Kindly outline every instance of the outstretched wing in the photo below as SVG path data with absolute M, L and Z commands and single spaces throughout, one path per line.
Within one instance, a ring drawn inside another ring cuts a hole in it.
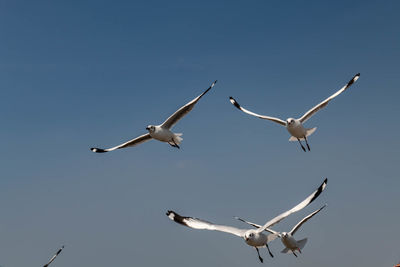
M 305 217 L 295 226 L 293 228 L 290 232 L 291 235 L 294 235 L 296 232 L 302 225 L 303 224 L 315 215 L 325 207 L 327 206 L 325 204 L 324 206 Z
M 212 88 L 213 88 L 217 81 L 217 80 L 213 82 L 209 88 L 205 90 L 202 94 L 195 98 L 191 101 L 179 109 L 166 120 L 161 126 L 168 129 L 172 128 L 176 123 L 188 113 L 192 110 L 195 105 L 201 98 L 203 96 Z
M 43 266 L 44 267 L 48 267 L 55 259 L 61 252 L 63 250 L 64 246 L 63 245 L 49 261 L 48 263 Z
M 196 218 L 190 217 L 185 217 L 180 215 L 173 211 L 169 210 L 166 214 L 171 220 L 175 221 L 175 222 L 194 229 L 211 230 L 219 231 L 232 234 L 241 237 L 243 237 L 245 233 L 247 230 L 243 229 L 239 229 L 234 227 L 214 224 L 210 222 Z
M 98 148 L 91 148 L 92 151 L 98 153 L 103 153 L 111 151 L 118 149 L 134 146 L 147 141 L 151 140 L 152 138 L 149 133 L 143 135 L 129 141 L 114 147 L 106 149 Z
M 232 97 L 230 97 L 230 102 L 237 108 L 245 113 L 246 113 L 253 116 L 263 119 L 269 120 L 280 124 L 284 126 L 286 126 L 286 122 L 278 118 L 262 115 L 257 114 L 246 109 L 240 106 L 238 102 Z
M 298 211 L 302 209 L 311 203 L 323 192 L 326 187 L 327 183 L 327 178 L 326 178 L 323 183 L 319 186 L 317 190 L 315 191 L 300 203 L 291 209 L 277 216 L 269 221 L 263 226 L 259 228 L 258 228 L 257 232 L 261 232 L 274 225 L 282 220 L 291 214 Z
M 325 107 L 329 102 L 330 101 L 343 92 L 348 88 L 356 81 L 357 81 L 360 76 L 360 73 L 358 73 L 342 88 L 338 91 L 308 111 L 299 119 L 303 124 L 305 122 L 310 118 L 317 112 L 321 109 Z

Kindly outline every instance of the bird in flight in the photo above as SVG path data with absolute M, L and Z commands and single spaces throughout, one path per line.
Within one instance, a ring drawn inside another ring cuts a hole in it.
M 263 119 L 272 121 L 286 127 L 286 128 L 291 135 L 289 141 L 298 141 L 300 145 L 304 152 L 307 152 L 301 141 L 304 140 L 306 144 L 308 151 L 310 151 L 310 147 L 308 143 L 307 137 L 314 133 L 317 127 L 311 128 L 306 128 L 302 125 L 321 109 L 325 107 L 330 101 L 343 92 L 353 84 L 360 77 L 360 73 L 358 73 L 343 87 L 335 93 L 317 105 L 312 108 L 308 111 L 301 117 L 297 119 L 291 118 L 286 119 L 286 121 L 278 118 L 262 115 L 257 114 L 246 109 L 239 105 L 239 103 L 232 97 L 230 97 L 230 101 L 235 107 L 244 112 L 250 115 Z
M 63 246 L 55 253 L 57 254 L 54 254 L 47 264 L 46 264 L 42 267 L 48 267 L 55 259 L 61 252 L 63 250 L 64 246 Z
M 285 247 L 281 252 L 282 253 L 287 253 L 292 252 L 296 257 L 298 256 L 294 253 L 297 249 L 301 254 L 301 251 L 305 245 L 307 241 L 307 238 L 302 239 L 297 241 L 293 236 L 296 232 L 304 223 L 310 219 L 324 208 L 326 204 L 319 209 L 313 212 L 305 217 L 300 221 L 296 224 L 290 232 L 278 232 L 273 230 L 269 228 L 266 228 L 265 231 L 277 236 L 281 239 L 281 241 Z M 237 219 L 250 225 L 251 225 L 257 229 L 262 227 L 262 226 L 245 220 L 238 217 L 234 217 Z
M 212 230 L 233 234 L 244 239 L 247 245 L 254 247 L 257 252 L 259 260 L 263 263 L 263 259 L 260 255 L 259 248 L 266 247 L 271 257 L 274 257 L 267 244 L 280 236 L 277 234 L 266 234 L 264 231 L 284 219 L 291 214 L 304 208 L 314 201 L 324 190 L 327 184 L 327 179 L 325 179 L 323 183 L 316 190 L 300 203 L 295 206 L 291 209 L 286 211 L 275 217 L 256 229 L 241 229 L 234 227 L 215 224 L 198 218 L 182 216 L 171 210 L 167 211 L 166 215 L 175 222 L 193 229 Z
M 150 140 L 155 139 L 167 143 L 173 147 L 180 148 L 179 144 L 180 144 L 183 139 L 181 137 L 182 133 L 174 133 L 170 130 L 176 123 L 191 111 L 199 100 L 212 88 L 213 88 L 217 81 L 214 81 L 208 89 L 188 103 L 180 108 L 165 121 L 159 125 L 149 125 L 146 127 L 147 133 L 124 143 L 107 149 L 97 148 L 91 148 L 92 152 L 101 153 L 112 151 L 118 149 L 135 146 Z

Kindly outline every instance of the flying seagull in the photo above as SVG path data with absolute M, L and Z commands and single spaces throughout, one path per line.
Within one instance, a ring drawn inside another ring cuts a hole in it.
M 248 245 L 254 247 L 256 250 L 260 261 L 263 262 L 263 258 L 259 255 L 259 248 L 267 247 L 269 253 L 272 258 L 273 256 L 267 244 L 272 241 L 279 236 L 276 234 L 267 234 L 263 231 L 276 224 L 291 214 L 302 209 L 308 205 L 316 199 L 322 192 L 325 188 L 327 184 L 327 179 L 325 179 L 323 183 L 319 186 L 317 190 L 315 191 L 300 203 L 291 209 L 287 211 L 282 213 L 269 221 L 264 225 L 256 229 L 241 229 L 229 226 L 219 225 L 200 219 L 192 217 L 188 217 L 182 216 L 171 210 L 167 211 L 166 215 L 172 220 L 178 223 L 193 229 L 214 230 L 229 233 L 237 236 L 243 238 Z
M 62 246 L 56 253 L 56 254 L 52 256 L 52 257 L 47 264 L 46 264 L 42 267 L 48 267 L 55 259 L 61 252 L 63 250 L 64 246 Z
M 155 139 L 169 144 L 173 147 L 180 148 L 179 145 L 183 139 L 181 137 L 182 133 L 174 133 L 170 130 L 176 123 L 191 111 L 199 100 L 216 84 L 217 80 L 212 83 L 210 87 L 197 97 L 179 109 L 160 125 L 149 125 L 146 127 L 147 133 L 124 143 L 111 148 L 106 149 L 96 148 L 91 148 L 92 152 L 102 153 L 111 151 L 122 148 L 131 147 L 143 143 L 152 139 Z
M 302 149 L 306 152 L 305 148 L 301 142 L 301 140 L 305 140 L 308 149 L 310 152 L 310 147 L 307 140 L 307 137 L 314 133 L 317 128 L 306 128 L 302 125 L 316 113 L 321 109 L 325 107 L 330 101 L 343 92 L 353 84 L 360 77 L 360 73 L 358 73 L 343 87 L 338 91 L 308 111 L 301 117 L 297 119 L 289 118 L 285 121 L 281 119 L 273 117 L 262 115 L 257 114 L 246 109 L 240 106 L 238 102 L 232 97 L 230 97 L 230 101 L 235 107 L 244 112 L 253 116 L 263 119 L 272 121 L 286 127 L 286 128 L 291 135 L 289 141 L 298 141 Z
M 278 236 L 281 240 L 285 247 L 286 248 L 281 251 L 281 253 L 287 253 L 292 252 L 296 257 L 298 256 L 294 253 L 297 249 L 301 254 L 301 251 L 305 245 L 307 241 L 307 238 L 302 239 L 297 241 L 293 236 L 300 227 L 307 221 L 315 215 L 325 207 L 327 206 L 325 205 L 319 209 L 313 212 L 305 217 L 293 227 L 293 229 L 289 232 L 277 232 L 269 228 L 266 228 L 265 231 L 267 231 L 274 235 Z M 261 228 L 262 226 L 245 220 L 238 217 L 234 217 L 239 220 L 255 227 L 256 228 Z

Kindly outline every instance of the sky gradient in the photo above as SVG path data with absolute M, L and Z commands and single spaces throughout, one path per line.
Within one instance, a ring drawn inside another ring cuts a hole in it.
M 308 237 L 308 242 L 299 258 L 279 253 L 284 247 L 278 239 L 269 245 L 276 257 L 271 259 L 264 248 L 261 252 L 267 266 L 392 266 L 400 260 L 399 233 L 399 135 L 400 33 L 399 1 L 310 1 L 306 2 L 262 1 L 0 1 L 0 137 L 2 141 L 0 191 L 0 266 L 5 267 L 42 266 L 63 243 L 66 248 L 52 265 L 56 267 L 85 266 L 259 266 L 256 251 L 239 238 L 227 234 L 185 228 L 170 221 L 164 214 L 170 208 L 181 214 L 238 227 L 247 227 L 232 217 L 239 216 L 260 224 L 298 203 L 328 177 L 328 188 L 313 204 L 275 226 L 276 230 L 287 231 L 306 215 L 327 203 L 327 207 L 303 226 L 294 236 L 299 239 Z M 184 133 L 180 151 L 160 142 L 152 141 L 136 147 L 105 154 L 91 153 L 90 146 L 110 147 L 144 133 L 146 125 L 160 123 L 178 108 L 198 95 L 216 79 L 218 83 L 173 130 Z M 355 84 L 304 125 L 319 128 L 309 139 L 312 152 L 304 153 L 297 143 L 287 142 L 290 136 L 282 126 L 240 113 L 229 102 L 228 97 L 233 96 L 245 107 L 257 113 L 283 118 L 297 117 L 339 89 L 359 71 L 362 75 Z

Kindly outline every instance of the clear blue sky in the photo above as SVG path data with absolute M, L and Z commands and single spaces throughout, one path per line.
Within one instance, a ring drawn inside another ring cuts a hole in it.
M 41 266 L 64 243 L 66 248 L 53 265 L 59 267 L 82 266 L 260 266 L 255 251 L 237 237 L 221 233 L 191 230 L 175 224 L 164 215 L 168 208 L 218 223 L 245 227 L 231 217 L 237 214 L 260 224 L 300 201 L 328 176 L 328 188 L 313 205 L 289 217 L 274 229 L 287 231 L 302 217 L 326 203 L 327 207 L 295 234 L 297 238 L 309 237 L 309 241 L 300 257 L 280 254 L 283 246 L 278 240 L 270 245 L 276 257 L 272 259 L 262 250 L 267 266 L 391 266 L 400 260 L 399 233 L 399 103 L 400 68 L 399 1 L 291 1 L 0 1 L 0 137 L 2 141 L 0 192 L 0 265 L 7 267 Z M 289 134 L 280 126 L 239 113 L 227 100 L 231 95 L 256 112 L 284 118 L 298 116 L 340 88 L 358 71 L 362 74 L 357 83 L 307 122 L 308 127 L 318 126 L 318 130 L 310 137 L 311 153 L 304 153 L 297 144 L 288 142 Z M 173 130 L 184 133 L 181 150 L 154 141 L 129 149 L 101 155 L 92 153 L 90 147 L 115 145 L 143 133 L 147 125 L 160 123 L 176 109 L 203 91 L 216 78 L 219 82 Z

